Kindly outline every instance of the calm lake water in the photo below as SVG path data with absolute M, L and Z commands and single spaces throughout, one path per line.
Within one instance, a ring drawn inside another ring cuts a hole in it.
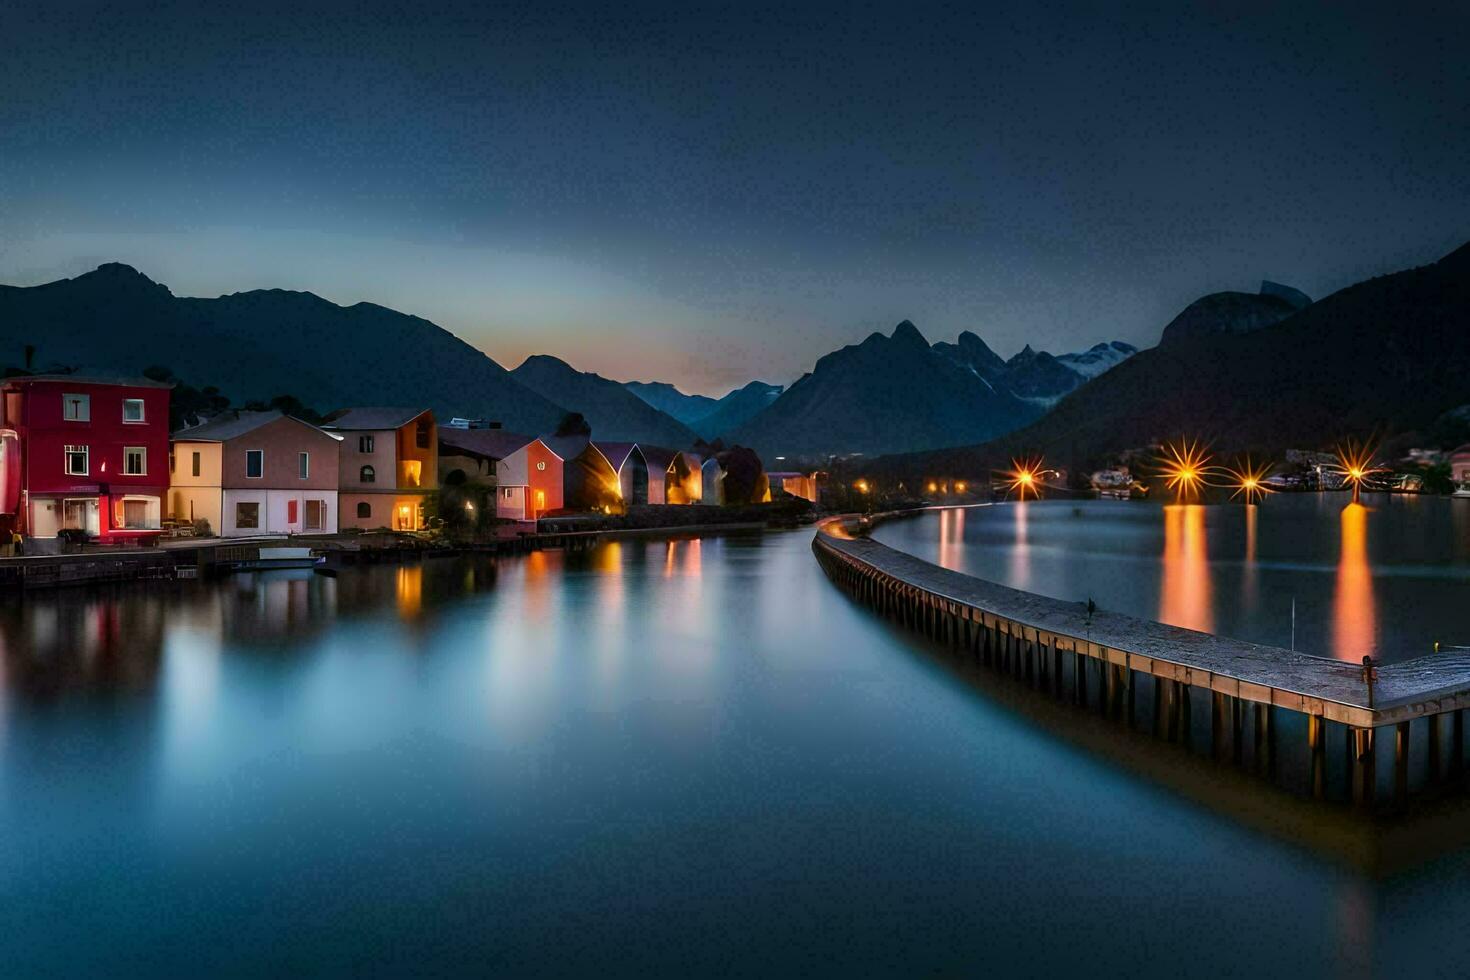
M 1081 602 L 1093 598 L 1102 608 L 1250 641 L 1290 648 L 1294 640 L 1297 650 L 1358 663 L 1366 653 L 1387 663 L 1432 653 L 1435 643 L 1470 646 L 1470 500 L 1370 493 L 1354 506 L 1346 494 L 1279 494 L 1252 508 L 1235 505 L 1173 505 L 1120 501 L 1044 501 L 939 511 L 881 526 L 873 537 L 945 566 L 1020 589 Z
M 818 572 L 807 531 L 744 537 L 604 544 L 588 554 L 543 553 L 493 564 L 452 561 L 351 571 L 335 580 L 290 572 L 139 589 L 38 595 L 0 609 L 0 943 L 6 976 L 276 973 L 576 975 L 873 975 L 1289 973 L 1297 976 L 1456 972 L 1470 949 L 1470 862 L 1455 854 L 1376 881 L 1314 850 L 1259 834 L 1030 720 L 931 650 L 847 601 Z M 1000 507 L 966 525 L 1008 520 Z

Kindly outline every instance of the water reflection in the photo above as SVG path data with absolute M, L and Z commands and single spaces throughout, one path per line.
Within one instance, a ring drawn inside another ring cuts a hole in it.
M 1164 541 L 1159 611 L 1159 621 L 1186 628 L 1207 632 L 1213 631 L 1214 622 L 1205 520 L 1205 506 L 1197 504 L 1165 506 L 1164 511 Z
M 1257 565 L 1258 505 L 1253 503 L 1245 504 L 1245 521 L 1246 535 L 1241 587 L 1242 607 L 1247 615 L 1255 614 L 1258 604 L 1258 584 L 1259 570 Z
M 1361 662 L 1363 656 L 1372 654 L 1376 647 L 1376 615 L 1373 580 L 1368 551 L 1368 509 L 1359 503 L 1351 503 L 1342 509 L 1340 519 L 1340 552 L 1333 603 L 1333 655 L 1339 659 L 1352 662 Z
M 397 607 L 400 617 L 406 620 L 417 618 L 422 611 L 423 601 L 423 566 L 418 564 L 400 566 L 397 570 L 396 581 L 396 593 Z
M 1016 503 L 1015 534 L 1015 542 L 1009 563 L 1010 579 L 1016 588 L 1027 590 L 1032 589 L 1031 547 L 1028 534 L 1029 522 L 1029 504 L 1024 501 Z
M 965 509 L 948 509 L 940 512 L 940 535 L 938 564 L 946 568 L 957 569 L 961 566 L 964 542 Z

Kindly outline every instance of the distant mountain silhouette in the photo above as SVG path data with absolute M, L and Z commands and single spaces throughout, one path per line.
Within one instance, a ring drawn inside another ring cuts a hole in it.
M 764 455 L 813 455 L 831 453 L 878 453 L 961 444 L 1002 434 L 1036 417 L 1042 409 L 987 381 L 982 375 L 933 350 L 913 324 L 903 320 L 889 337 L 876 332 L 859 344 L 848 346 L 820 358 L 813 371 L 793 384 L 767 408 L 726 435 L 726 441 L 751 446 Z
M 592 425 L 594 439 L 602 441 L 638 442 L 683 450 L 693 445 L 698 437 L 694 431 L 673 417 L 655 408 L 622 384 L 593 373 L 579 371 L 560 359 L 549 355 L 535 355 L 528 358 L 510 374 L 516 381 L 548 398 L 554 393 L 558 403 L 586 417 Z
M 1261 293 L 1221 292 L 1207 295 L 1193 302 L 1164 327 L 1160 347 L 1194 339 L 1209 334 L 1240 334 L 1249 333 L 1277 323 L 1310 304 L 1310 300 L 1297 290 L 1269 282 L 1263 282 Z
M 782 386 L 754 380 L 717 400 L 702 396 L 687 395 L 668 383 L 626 382 L 625 387 L 653 406 L 676 418 L 707 440 L 712 440 L 737 427 L 773 402 L 783 390 Z
M 1099 344 L 1087 351 L 1054 356 L 1044 351 L 1035 351 L 1029 344 L 1008 361 L 1003 361 L 972 332 L 961 333 L 958 344 L 935 343 L 934 349 L 965 367 L 994 386 L 1005 388 L 1020 397 L 1047 408 L 1078 387 L 1137 352 L 1136 348 L 1120 341 Z
M 1208 440 L 1218 452 L 1328 447 L 1340 439 L 1382 436 L 1424 428 L 1452 408 L 1470 402 L 1470 247 L 1469 243 L 1434 264 L 1367 280 L 1245 332 L 1210 328 L 1201 311 L 1214 308 L 1221 324 L 1245 325 L 1272 308 L 1247 294 L 1212 294 L 1251 299 L 1192 305 L 1169 325 L 1173 327 L 1191 310 L 1190 327 L 1119 365 L 1061 401 L 1053 411 L 1035 423 L 987 445 L 883 460 L 877 468 L 897 473 L 977 473 L 1004 462 L 1013 452 L 1045 452 L 1055 464 L 1091 464 L 1104 454 L 1181 437 Z
M 752 381 L 741 388 L 733 390 L 722 398 L 712 412 L 696 421 L 693 427 L 706 439 L 722 438 L 736 429 L 774 403 L 784 391 L 783 386 L 771 384 L 761 381 Z
M 661 382 L 624 382 L 625 387 L 651 406 L 692 427 L 695 422 L 711 413 L 718 404 L 718 400 L 706 396 L 685 394 L 672 384 Z
M 37 368 L 60 365 L 109 374 L 137 374 L 149 365 L 163 365 L 194 386 L 214 385 L 237 403 L 289 393 L 321 411 L 362 403 L 426 405 L 441 415 L 481 415 L 501 421 L 509 428 L 533 432 L 551 432 L 565 409 L 522 386 L 488 356 L 431 322 L 365 302 L 344 308 L 305 291 L 257 290 L 208 299 L 179 297 L 126 264 L 110 263 L 82 276 L 33 287 L 0 286 L 0 364 L 22 365 L 25 345 L 35 344 Z

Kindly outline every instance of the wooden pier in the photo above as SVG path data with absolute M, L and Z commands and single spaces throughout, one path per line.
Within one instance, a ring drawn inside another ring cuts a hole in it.
M 1464 785 L 1464 709 L 1470 705 L 1470 653 L 1442 653 L 1380 667 L 1370 685 L 1357 665 L 1175 627 L 1017 590 L 940 567 L 872 540 L 866 534 L 878 518 L 838 517 L 821 524 L 812 547 L 827 576 L 861 603 L 931 639 L 956 648 L 1053 695 L 1095 709 L 1132 727 L 1145 714 L 1157 735 L 1172 741 L 1188 741 L 1195 728 L 1195 710 L 1208 711 L 1210 750 L 1217 759 L 1275 775 L 1283 727 L 1304 728 L 1304 763 L 1312 796 L 1345 798 L 1367 807 L 1386 800 L 1402 804 L 1413 789 L 1438 793 Z M 1328 741 L 1340 747 L 1342 765 L 1329 764 Z M 1379 755 L 1390 755 L 1390 765 L 1378 766 Z

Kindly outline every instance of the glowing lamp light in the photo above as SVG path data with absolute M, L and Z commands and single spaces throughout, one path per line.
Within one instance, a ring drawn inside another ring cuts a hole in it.
M 928 483 L 927 488 L 930 493 L 936 492 L 938 488 L 937 489 L 937 484 L 932 481 Z
M 1025 500 L 1028 494 L 1039 497 L 1040 491 L 1040 479 L 1042 472 L 1042 461 L 1038 459 L 1024 461 L 1013 459 L 1011 471 L 1006 475 L 1009 480 L 1009 491 L 1015 492 L 1020 500 Z
M 869 483 L 865 480 L 859 480 L 853 485 L 858 492 L 865 494 L 869 492 Z
M 964 493 L 966 489 L 966 483 L 962 481 L 955 483 L 956 492 L 960 493 Z
M 1273 491 L 1264 481 L 1269 471 L 1269 466 L 1258 466 L 1253 464 L 1248 455 L 1238 469 L 1227 469 L 1233 489 L 1232 498 L 1243 496 L 1247 504 L 1254 503 L 1256 499 Z
M 1193 441 L 1185 441 L 1175 444 L 1163 446 L 1163 455 L 1159 462 L 1161 473 L 1168 489 L 1175 491 L 1177 498 L 1181 500 L 1196 495 L 1201 488 L 1209 485 L 1208 477 L 1218 472 L 1217 468 L 1208 465 L 1210 457 L 1203 447 Z

